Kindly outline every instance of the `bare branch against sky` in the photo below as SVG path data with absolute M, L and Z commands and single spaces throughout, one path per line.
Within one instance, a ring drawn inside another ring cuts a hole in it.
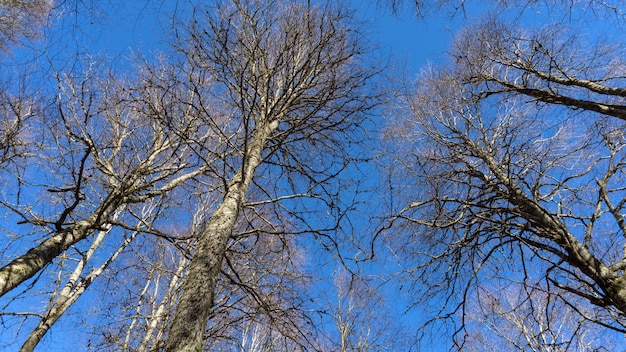
M 576 0 L 532 1 L 289 1 L 285 0 L 141 1 L 0 1 L 0 350 L 206 351 L 610 351 L 626 349 L 626 220 L 626 137 L 626 73 L 622 1 Z

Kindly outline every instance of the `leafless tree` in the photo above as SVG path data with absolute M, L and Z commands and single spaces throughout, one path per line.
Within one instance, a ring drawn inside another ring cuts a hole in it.
M 127 237 L 124 241 L 103 263 L 86 273 L 84 272 L 86 267 L 109 233 L 111 229 L 99 231 L 90 246 L 78 262 L 63 288 L 56 287 L 49 304 L 46 310 L 38 324 L 28 336 L 26 340 L 19 351 L 33 351 L 47 332 L 82 295 L 89 287 L 126 248 L 135 238 L 139 233 L 139 231 L 135 231 Z M 142 215 L 142 222 L 149 222 L 150 216 L 148 215 L 150 211 L 149 206 Z
M 485 95 L 523 95 L 534 101 L 554 105 L 563 105 L 573 110 L 592 111 L 603 115 L 626 119 L 626 111 L 623 105 L 626 98 L 626 92 L 624 88 L 625 64 L 620 54 L 625 48 L 618 42 L 613 42 L 611 37 L 605 39 L 582 35 L 569 25 L 559 24 L 550 25 L 536 30 L 525 30 L 513 23 L 495 19 L 487 19 L 480 24 L 470 27 L 459 36 L 454 45 L 454 54 L 457 65 L 456 69 L 462 81 L 474 85 Z
M 34 164 L 44 172 L 49 171 L 50 177 L 59 184 L 48 184 L 38 187 L 49 203 L 58 205 L 59 210 L 55 218 L 53 210 L 38 214 L 32 204 L 22 205 L 18 193 L 10 194 L 2 202 L 4 207 L 10 209 L 20 218 L 19 223 L 32 226 L 50 234 L 46 240 L 4 266 L 0 270 L 1 293 L 5 294 L 35 274 L 63 251 L 82 240 L 95 231 L 114 225 L 113 214 L 128 204 L 140 203 L 147 199 L 159 196 L 186 180 L 203 172 L 203 166 L 191 165 L 179 143 L 172 140 L 178 137 L 166 135 L 162 126 L 151 123 L 150 116 L 145 115 L 131 104 L 126 106 L 119 105 L 120 97 L 114 95 L 123 94 L 111 81 L 96 86 L 94 81 L 103 77 L 88 77 L 84 79 L 73 80 L 69 78 L 59 77 L 59 90 L 55 106 L 57 113 L 50 119 L 43 121 L 42 135 L 57 146 L 55 150 L 35 156 Z M 129 148 L 134 154 L 125 153 Z M 140 130 L 146 135 L 138 135 Z M 16 182 L 26 182 L 21 178 Z
M 188 59 L 187 63 L 197 77 L 210 76 L 216 84 L 205 98 L 218 102 L 218 112 L 212 111 L 207 116 L 222 114 L 231 117 L 227 125 L 213 123 L 210 127 L 218 129 L 228 142 L 228 162 L 223 165 L 224 193 L 223 200 L 213 212 L 199 237 L 165 347 L 166 351 L 200 350 L 203 344 L 205 328 L 216 300 L 215 291 L 226 251 L 249 188 L 259 167 L 266 164 L 279 178 L 282 172 L 296 184 L 321 184 L 343 168 L 341 151 L 346 142 L 342 138 L 352 139 L 346 132 L 358 128 L 366 111 L 373 106 L 372 99 L 362 90 L 374 72 L 364 69 L 360 57 L 363 49 L 357 33 L 349 25 L 348 12 L 338 5 L 313 6 L 309 4 L 279 2 L 233 1 L 229 3 L 217 3 L 210 12 L 200 12 L 186 33 L 180 33 L 180 49 Z M 191 90 L 206 91 L 204 85 L 191 81 Z M 324 160 L 319 160 L 324 153 L 329 156 Z
M 22 158 L 22 173 L 17 174 L 8 169 L 2 174 L 8 186 L 4 191 L 1 202 L 2 210 L 8 221 L 7 230 L 2 235 L 7 239 L 0 279 L 3 297 L 6 301 L 1 314 L 6 317 L 40 317 L 42 326 L 31 335 L 23 349 L 31 350 L 51 326 L 102 272 L 138 232 L 159 234 L 151 225 L 151 216 L 162 216 L 171 192 L 193 178 L 200 177 L 206 168 L 206 160 L 199 160 L 184 140 L 191 138 L 200 141 L 205 137 L 193 133 L 192 118 L 187 130 L 180 130 L 178 134 L 168 134 L 166 122 L 154 118 L 163 108 L 175 114 L 176 101 L 165 95 L 151 95 L 147 85 L 141 88 L 142 75 L 132 77 L 140 82 L 137 86 L 115 77 L 92 61 L 77 62 L 73 72 L 59 71 L 51 79 L 59 85 L 39 97 L 42 108 L 32 109 L 43 113 L 32 118 L 27 131 L 39 146 L 37 152 Z M 27 297 L 40 294 L 50 295 L 50 305 L 44 312 L 16 315 L 13 310 Z M 34 277 L 35 281 L 20 292 L 14 289 Z M 147 214 L 143 210 L 149 204 L 158 212 Z M 176 99 L 184 99 L 182 94 L 175 93 Z M 26 243 L 32 246 L 29 251 L 23 248 Z M 102 262 L 107 255 L 111 260 Z
M 550 0 L 546 1 L 528 0 L 492 0 L 487 2 L 483 1 L 459 0 L 413 0 L 409 1 L 401 0 L 378 0 L 378 2 L 390 7 L 397 15 L 410 8 L 418 18 L 427 18 L 436 13 L 446 13 L 452 16 L 460 15 L 467 16 L 466 8 L 475 5 L 485 5 L 485 3 L 493 5 L 499 11 L 514 9 L 518 10 L 535 9 L 544 6 L 553 10 L 561 11 L 565 14 L 571 15 L 576 9 L 582 7 L 603 13 L 615 18 L 624 19 L 625 13 L 618 0 Z
M 336 271 L 333 278 L 337 297 L 336 307 L 332 309 L 334 321 L 339 334 L 339 341 L 337 349 L 342 352 L 358 352 L 400 350 L 407 350 L 409 340 L 403 332 L 401 324 L 397 323 L 398 317 L 389 311 L 390 302 L 386 302 L 376 285 L 378 283 L 374 280 L 369 281 L 342 268 Z
M 255 346 L 266 349 L 303 349 L 319 347 L 305 291 L 309 278 L 300 266 L 298 234 L 310 233 L 336 245 L 330 234 L 337 230 L 350 204 L 339 196 L 348 186 L 337 178 L 357 156 L 348 154 L 364 135 L 363 120 L 378 100 L 368 86 L 377 70 L 364 67 L 364 47 L 346 8 L 338 4 L 319 5 L 244 1 L 217 4 L 207 13 L 198 7 L 192 23 L 176 29 L 175 59 L 137 65 L 125 73 L 109 71 L 97 59 L 80 57 L 63 63 L 52 53 L 52 69 L 36 73 L 38 81 L 26 82 L 23 91 L 10 87 L 2 93 L 1 177 L 5 184 L 0 204 L 6 222 L 0 282 L 2 324 L 23 324 L 21 328 L 7 330 L 25 350 L 32 350 L 89 287 L 106 288 L 105 297 L 118 280 L 126 286 L 115 298 L 121 324 L 112 324 L 100 347 L 144 350 L 162 347 L 165 335 L 175 342 L 180 323 L 172 322 L 174 307 L 207 313 L 198 321 L 200 341 L 208 337 L 207 348 Z M 186 305 L 195 292 L 182 288 L 205 283 L 197 280 L 197 267 L 207 250 L 217 249 L 209 285 L 210 299 Z M 200 208 L 206 215 L 198 228 L 181 235 L 181 229 L 188 229 L 189 215 L 200 195 L 223 202 Z M 36 300 L 48 302 L 29 311 L 18 310 Z M 313 212 L 325 221 L 310 221 Z M 60 2 L 57 10 L 73 2 Z M 4 167 L 15 163 L 19 168 Z
M 49 14 L 53 7 L 52 0 L 5 0 L 0 3 L 0 50 L 4 52 L 8 51 L 10 46 L 19 42 L 24 38 L 32 38 L 38 35 L 40 28 L 46 21 Z
M 580 316 L 573 311 L 562 306 L 562 301 L 552 300 L 543 291 L 529 291 L 525 288 L 513 286 L 503 287 L 496 286 L 491 288 L 483 287 L 479 292 L 474 303 L 468 309 L 468 323 L 477 325 L 475 329 L 471 329 L 465 349 L 469 351 L 500 351 L 514 348 L 518 350 L 554 352 L 561 351 L 609 351 L 611 348 L 598 330 L 587 327 Z
M 90 348 L 101 351 L 148 351 L 157 350 L 167 330 L 180 288 L 180 283 L 188 266 L 189 261 L 185 254 L 190 246 L 190 239 L 175 241 L 175 233 L 162 232 L 162 236 L 146 235 L 139 238 L 130 245 L 130 249 L 121 255 L 119 260 L 114 262 L 96 285 L 96 295 L 101 303 L 93 314 L 83 317 L 82 321 L 90 327 Z M 193 233 L 194 229 L 188 229 L 184 232 L 186 236 Z
M 626 200 L 623 190 L 624 137 L 620 111 L 624 102 L 621 51 L 598 46 L 591 50 L 585 42 L 565 41 L 552 30 L 528 36 L 497 21 L 487 20 L 483 24 L 464 31 L 455 42 L 451 65 L 425 71 L 414 84 L 415 90 L 405 96 L 406 109 L 391 133 L 407 145 L 396 149 L 400 155 L 391 176 L 396 187 L 396 212 L 391 218 L 393 233 L 387 239 L 389 246 L 407 258 L 406 271 L 417 283 L 415 289 L 436 298 L 440 305 L 430 323 L 451 319 L 458 323 L 455 333 L 456 346 L 462 346 L 467 328 L 467 312 L 480 291 L 491 285 L 517 285 L 557 305 L 564 312 L 575 312 L 580 322 L 574 329 L 594 326 L 621 333 L 625 332 L 626 288 L 623 281 L 625 231 L 623 217 Z M 408 241 L 401 241 L 400 233 L 407 236 Z
M 216 290 L 215 301 L 205 335 L 205 350 L 254 350 L 265 351 L 280 349 L 308 350 L 322 344 L 310 315 L 319 313 L 311 308 L 310 300 L 318 298 L 310 294 L 310 282 L 315 274 L 304 271 L 305 255 L 295 242 L 298 237 L 280 229 L 282 220 L 271 219 L 271 214 L 260 215 L 261 208 L 257 205 L 246 208 L 234 231 L 233 240 L 228 246 Z M 102 342 L 93 337 L 92 344 L 99 350 L 122 350 L 145 351 L 163 348 L 162 337 L 168 332 L 182 280 L 188 267 L 188 259 L 195 245 L 193 238 L 206 222 L 204 216 L 214 200 L 207 203 L 199 201 L 192 229 L 186 232 L 192 236 L 186 245 L 174 246 L 168 241 L 150 238 L 140 243 L 136 242 L 132 253 L 128 253 L 127 260 L 112 265 L 110 280 L 100 284 L 107 287 L 103 292 L 103 302 L 108 291 L 116 291 L 116 301 L 109 302 L 104 315 L 97 319 L 100 323 L 94 329 L 92 336 L 103 336 Z M 133 263 L 132 267 L 128 267 L 127 262 Z

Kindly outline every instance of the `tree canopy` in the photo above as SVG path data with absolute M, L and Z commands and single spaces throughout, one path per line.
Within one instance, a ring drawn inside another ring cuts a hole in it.
M 4 183 L 0 198 L 0 348 L 24 351 L 66 349 L 109 351 L 392 351 L 451 350 L 608 351 L 626 348 L 626 188 L 626 84 L 623 7 L 619 1 L 572 0 L 554 1 L 389 1 L 370 4 L 378 16 L 425 25 L 456 23 L 448 50 L 423 67 L 409 67 L 407 75 L 372 32 L 376 21 L 354 1 L 218 0 L 207 2 L 146 0 L 138 3 L 66 1 L 7 1 L 0 3 L 0 179 Z M 420 38 L 406 37 L 415 51 L 424 50 Z M 112 33 L 134 27 L 138 38 Z M 114 51 L 118 41 L 131 43 L 121 54 Z

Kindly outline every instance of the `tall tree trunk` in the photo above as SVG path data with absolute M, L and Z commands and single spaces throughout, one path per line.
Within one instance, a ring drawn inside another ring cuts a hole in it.
M 176 309 L 171 329 L 166 342 L 165 352 L 182 352 L 201 351 L 204 343 L 204 334 L 213 303 L 214 294 L 226 249 L 227 243 L 231 235 L 255 171 L 261 162 L 261 157 L 265 143 L 273 130 L 278 126 L 278 121 L 270 123 L 260 123 L 255 131 L 253 140 L 248 144 L 241 168 L 234 176 L 227 186 L 226 193 L 222 202 L 212 215 L 207 225 L 200 235 L 198 241 L 198 246 L 191 261 L 190 268 L 183 285 L 183 290 Z
M 145 333 L 138 347 L 135 351 L 142 352 L 148 352 L 152 341 L 153 345 L 154 350 L 154 343 L 159 341 L 158 336 L 159 334 L 157 330 L 164 320 L 164 316 L 172 309 L 176 296 L 176 292 L 179 286 L 179 279 L 188 264 L 188 259 L 184 257 L 179 260 L 178 268 L 169 283 L 166 291 L 162 299 L 153 314 L 151 314 Z M 157 332 L 155 337 L 155 331 Z
M 46 333 L 81 296 L 89 287 L 93 282 L 123 251 L 133 240 L 137 236 L 138 232 L 133 233 L 103 264 L 93 270 L 81 279 L 85 267 L 101 244 L 109 231 L 100 231 L 98 235 L 87 252 L 82 258 L 73 272 L 68 281 L 37 326 L 29 335 L 27 339 L 20 348 L 20 352 L 32 352 L 37 346 Z
M 4 266 L 0 268 L 0 297 L 35 275 L 70 247 L 80 242 L 98 230 L 111 228 L 110 218 L 117 211 L 121 211 L 129 201 L 138 203 L 170 191 L 187 180 L 203 172 L 204 168 L 200 168 L 175 178 L 157 190 L 151 190 L 140 194 L 141 191 L 150 187 L 150 183 L 139 185 L 134 184 L 146 170 L 142 170 L 145 166 L 141 166 L 133 174 L 106 197 L 102 204 L 87 217 L 57 232 L 52 236 Z
M 26 253 L 15 259 L 0 269 L 0 297 L 13 289 L 36 274 L 48 264 L 71 246 L 83 240 L 93 233 L 95 230 L 107 225 L 107 221 L 110 216 L 120 205 L 121 201 L 114 201 L 96 210 L 88 217 L 75 223 L 72 227 L 58 232 L 37 246 L 32 248 Z

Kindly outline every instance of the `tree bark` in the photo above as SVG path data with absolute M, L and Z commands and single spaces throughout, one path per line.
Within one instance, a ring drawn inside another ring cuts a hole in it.
M 103 264 L 93 270 L 82 278 L 85 267 L 87 263 L 92 257 L 97 249 L 101 246 L 102 242 L 110 230 L 100 231 L 90 248 L 78 264 L 64 288 L 59 293 L 59 294 L 37 326 L 30 334 L 20 349 L 20 352 L 32 352 L 37 346 L 47 332 L 82 295 L 93 282 L 122 252 L 133 240 L 137 236 L 138 232 L 134 232 Z
M 170 331 L 166 343 L 165 352 L 182 352 L 201 351 L 204 343 L 204 334 L 214 300 L 214 294 L 226 248 L 227 243 L 231 235 L 256 168 L 260 165 L 264 146 L 270 134 L 278 125 L 278 120 L 271 123 L 260 123 L 255 132 L 254 138 L 248 146 L 240 169 L 228 184 L 225 196 L 222 202 L 212 215 L 206 227 L 201 233 L 198 240 L 198 246 L 191 262 L 189 271 L 186 276 L 181 296 L 178 303 Z
M 0 269 L 0 297 L 13 289 L 36 274 L 71 246 L 83 240 L 95 231 L 108 228 L 111 215 L 123 208 L 125 204 L 142 202 L 170 191 L 187 180 L 201 173 L 205 168 L 198 169 L 175 178 L 157 190 L 151 190 L 139 195 L 139 191 L 146 189 L 151 183 L 137 186 L 135 184 L 142 172 L 135 172 L 127 181 L 122 183 L 118 188 L 108 195 L 102 204 L 87 217 L 56 233 L 51 237 L 12 261 Z
M 107 206 L 103 209 L 98 209 L 89 217 L 74 224 L 71 228 L 57 233 L 37 246 L 32 248 L 26 253 L 15 259 L 0 269 L 0 297 L 13 289 L 23 282 L 31 278 L 53 260 L 71 246 L 79 242 L 106 224 L 106 220 L 118 208 L 118 202 Z

